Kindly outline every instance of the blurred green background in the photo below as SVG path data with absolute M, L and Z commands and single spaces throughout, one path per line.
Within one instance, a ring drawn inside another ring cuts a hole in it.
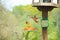
M 22 5 L 14 6 L 12 11 L 9 10 L 5 8 L 6 7 L 2 4 L 0 4 L 0 40 L 25 40 L 25 36 L 27 35 L 25 35 L 27 31 L 23 30 L 26 26 L 26 22 L 27 20 L 32 23 L 31 24 L 31 25 L 36 28 L 37 28 L 37 30 L 30 32 L 28 40 L 42 40 L 42 29 L 41 25 L 42 13 L 41 11 L 38 11 L 36 7 L 32 7 L 32 5 L 31 4 L 27 5 Z M 54 8 L 53 10 L 48 13 L 49 22 L 48 33 L 48 40 L 60 40 L 60 8 Z M 34 16 L 38 16 L 36 17 L 39 18 L 39 22 L 37 23 L 34 22 L 34 20 L 30 20 L 32 19 L 30 18 Z

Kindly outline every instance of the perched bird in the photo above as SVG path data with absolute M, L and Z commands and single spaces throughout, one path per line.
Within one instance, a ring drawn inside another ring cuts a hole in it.
M 29 21 L 26 21 L 26 28 L 25 26 L 24 30 L 31 31 L 35 30 L 37 28 L 32 27 Z
M 37 23 L 38 23 L 39 19 L 35 16 L 34 17 L 30 17 Z

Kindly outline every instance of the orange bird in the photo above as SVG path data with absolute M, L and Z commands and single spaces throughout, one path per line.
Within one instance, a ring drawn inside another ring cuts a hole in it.
M 26 21 L 26 28 L 25 26 L 24 30 L 32 31 L 36 29 L 37 28 L 32 27 L 30 24 L 30 22 Z

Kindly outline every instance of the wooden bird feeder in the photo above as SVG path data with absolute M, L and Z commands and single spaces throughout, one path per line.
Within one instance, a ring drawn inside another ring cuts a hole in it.
M 60 3 L 60 0 L 32 0 L 32 6 L 34 7 L 38 7 L 36 8 L 40 11 L 42 11 L 42 19 L 41 23 L 42 27 L 42 34 L 43 40 L 48 40 L 47 32 L 48 24 L 48 11 L 50 11 L 54 8 L 58 8 Z
M 32 0 L 32 5 L 33 7 L 37 7 L 39 10 L 44 10 L 42 9 L 44 7 L 49 10 L 48 11 L 51 11 L 54 8 L 60 7 L 58 5 L 60 3 L 59 1 L 60 1 L 60 0 Z M 47 7 L 47 8 L 46 7 Z
M 57 3 L 58 4 L 59 4 L 59 0 L 33 0 L 32 3 L 32 5 L 36 7 L 39 6 L 47 6 L 58 7 Z

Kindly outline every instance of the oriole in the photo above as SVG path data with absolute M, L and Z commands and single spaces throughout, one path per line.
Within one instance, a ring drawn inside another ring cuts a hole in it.
M 26 28 L 23 29 L 25 30 L 29 30 L 27 31 L 35 30 L 37 28 L 33 28 L 30 24 L 30 22 L 26 21 Z

